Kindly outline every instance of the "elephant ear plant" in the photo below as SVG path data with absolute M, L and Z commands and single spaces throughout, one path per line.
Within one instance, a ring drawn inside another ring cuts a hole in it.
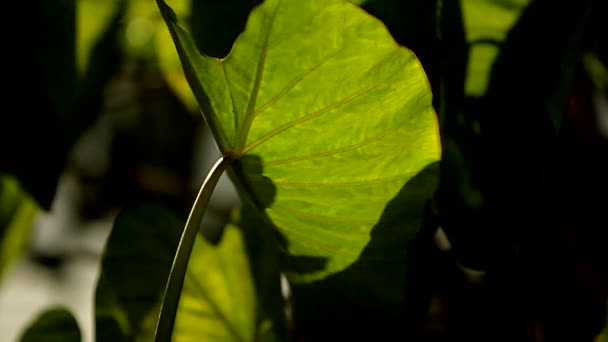
M 284 272 L 293 284 L 316 282 L 343 272 L 357 262 L 368 264 L 353 275 L 353 287 L 361 287 L 360 291 L 398 299 L 402 289 L 364 279 L 357 284 L 356 279 L 374 276 L 374 265 L 389 264 L 398 273 L 394 258 L 402 255 L 382 248 L 399 236 L 414 235 L 419 224 L 424 201 L 433 191 L 432 176 L 411 188 L 408 183 L 440 158 L 440 150 L 436 118 L 432 107 L 430 87 L 420 64 L 412 52 L 396 44 L 382 23 L 347 1 L 338 0 L 326 1 L 268 0 L 252 12 L 243 33 L 238 37 L 230 53 L 223 59 L 207 57 L 199 52 L 189 34 L 179 26 L 172 10 L 161 0 L 158 5 L 174 41 L 188 80 L 222 155 L 203 184 L 179 243 L 166 288 L 156 332 L 156 341 L 170 341 L 188 262 L 206 204 L 221 173 L 227 171 L 246 205 L 255 208 L 264 224 L 275 232 L 277 247 L 285 254 Z M 241 340 L 256 340 L 256 327 L 235 334 Z M 223 313 L 225 323 L 230 325 L 230 317 L 243 316 L 238 307 L 226 306 L 234 311 Z M 230 284 L 231 277 L 224 277 L 225 283 L 216 283 L 217 288 L 233 288 L 239 294 L 238 284 Z M 238 261 L 232 264 L 224 263 L 222 272 L 229 274 L 232 267 L 242 267 Z M 229 229 L 221 243 L 233 244 L 235 238 Z M 243 317 L 234 324 L 256 321 Z M 216 315 L 221 311 L 217 302 L 213 311 Z
M 160 209 L 134 209 L 119 216 L 107 245 L 96 295 L 96 335 L 98 340 L 125 340 L 188 341 L 273 341 L 290 339 L 289 327 L 301 328 L 311 316 L 306 313 L 312 306 L 322 320 L 333 304 L 313 295 L 337 293 L 353 303 L 363 303 L 391 309 L 356 313 L 364 317 L 387 318 L 404 304 L 408 245 L 421 226 L 425 204 L 435 189 L 440 148 L 438 127 L 429 84 L 420 63 L 411 51 L 398 45 L 381 22 L 347 0 L 267 0 L 253 10 L 244 29 L 226 58 L 212 58 L 200 53 L 189 33 L 179 25 L 176 15 L 163 0 L 156 1 L 171 34 L 187 78 L 221 154 L 201 188 L 183 230 Z M 239 191 L 243 206 L 215 242 L 198 235 L 203 215 L 215 185 L 225 170 Z M 287 316 L 280 286 L 280 273 L 288 279 L 295 297 L 312 300 L 294 300 Z

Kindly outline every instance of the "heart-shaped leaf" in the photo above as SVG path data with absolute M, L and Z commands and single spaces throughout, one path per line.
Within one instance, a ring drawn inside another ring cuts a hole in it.
M 166 4 L 159 0 L 159 5 L 174 40 L 188 79 L 223 155 L 236 160 L 230 170 L 240 192 L 265 212 L 272 223 L 287 239 L 287 249 L 294 258 L 292 280 L 313 280 L 340 271 L 355 261 L 370 239 L 370 232 L 380 219 L 389 200 L 393 199 L 410 179 L 425 167 L 439 159 L 440 151 L 436 119 L 432 108 L 430 87 L 420 64 L 412 52 L 396 44 L 382 23 L 351 3 L 341 0 L 306 1 L 292 0 L 267 0 L 252 12 L 244 32 L 236 41 L 230 54 L 223 60 L 200 55 L 189 35 L 176 24 L 176 17 Z M 322 260 L 323 268 L 311 270 L 299 260 Z M 421 199 L 419 194 L 411 194 L 411 199 Z

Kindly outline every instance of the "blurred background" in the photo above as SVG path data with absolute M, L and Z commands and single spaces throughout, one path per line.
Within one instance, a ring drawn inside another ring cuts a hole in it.
M 0 125 L 0 341 L 16 341 L 25 327 L 44 309 L 60 304 L 68 307 L 75 314 L 86 341 L 93 341 L 93 298 L 101 255 L 116 214 L 127 204 L 153 201 L 172 209 L 184 219 L 207 172 L 219 154 L 186 81 L 172 41 L 153 0 L 38 0 L 11 4 L 3 21 L 6 95 Z M 478 102 L 492 86 L 490 72 L 510 29 L 515 26 L 530 0 L 464 0 L 454 9 L 466 29 L 465 80 L 461 90 L 465 109 L 451 112 L 451 117 L 440 117 L 444 152 L 442 187 L 445 197 L 439 199 L 441 213 L 450 224 L 444 226 L 454 247 L 464 240 L 456 252 L 468 266 L 479 266 L 478 260 L 489 260 L 483 252 L 495 246 L 487 243 L 486 222 L 473 222 L 484 205 L 483 190 L 474 185 L 476 161 L 485 159 L 478 154 L 480 122 L 485 123 Z M 605 167 L 608 130 L 608 70 L 605 63 L 607 54 L 601 30 L 593 26 L 591 38 L 581 49 L 581 57 L 572 72 L 573 86 L 564 98 L 567 108 L 564 120 L 570 129 L 564 144 L 574 146 L 559 177 L 573 181 L 561 183 L 573 202 L 600 193 L 599 188 L 577 192 L 578 180 L 590 176 L 589 185 L 606 184 L 606 177 L 598 171 Z M 368 1 L 356 1 L 385 22 L 398 42 L 414 50 L 422 61 L 438 99 L 436 64 L 449 67 L 461 61 L 456 49 L 444 56 L 435 47 L 435 1 Z M 199 49 L 214 57 L 225 57 L 238 33 L 243 30 L 248 13 L 260 0 L 198 1 L 166 0 L 191 31 Z M 233 208 L 239 205 L 238 198 L 228 179 L 221 179 L 201 227 L 213 233 L 226 223 Z M 526 96 L 521 100 L 515 88 L 503 92 L 492 104 L 508 104 L 502 114 L 522 113 L 512 99 L 527 107 Z M 518 135 L 513 129 L 524 125 L 485 118 L 486 127 L 494 127 L 499 137 Z M 428 311 L 435 331 L 445 330 L 440 310 L 433 306 Z M 541 79 L 543 60 L 540 56 L 525 73 Z M 508 175 L 518 164 L 505 157 L 503 165 L 514 165 L 497 173 Z M 597 230 L 573 249 L 581 251 Z M 530 140 L 523 139 L 517 147 L 527 150 Z M 437 61 L 441 54 L 449 62 Z M 529 57 L 538 56 L 532 48 Z
M 85 341 L 93 341 L 93 301 L 100 259 L 115 217 L 122 207 L 136 202 L 153 202 L 162 204 L 185 218 L 202 181 L 219 155 L 185 79 L 174 46 L 154 0 L 64 0 L 50 1 L 42 0 L 16 6 L 12 12 L 26 15 L 4 22 L 12 54 L 8 60 L 10 89 L 7 98 L 16 110 L 5 111 L 1 120 L 2 134 L 2 159 L 0 166 L 0 341 L 16 341 L 25 327 L 45 309 L 63 304 L 73 311 L 82 329 Z M 238 198 L 228 179 L 222 179 L 217 187 L 203 224 L 206 230 L 218 229 L 224 225 L 232 208 L 238 204 Z M 168 2 L 184 19 L 189 19 L 190 0 Z M 225 55 L 227 49 L 221 45 L 214 52 Z M 246 12 L 233 21 L 244 23 Z M 19 31 L 24 22 L 30 27 Z M 234 35 L 239 28 L 229 30 Z

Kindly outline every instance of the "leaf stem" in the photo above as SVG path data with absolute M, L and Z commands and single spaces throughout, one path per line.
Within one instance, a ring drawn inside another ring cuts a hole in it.
M 189 260 L 196 236 L 199 231 L 203 216 L 208 204 L 212 193 L 216 185 L 231 159 L 230 157 L 221 157 L 211 169 L 201 187 L 190 213 L 180 240 L 170 272 L 160 310 L 155 333 L 155 342 L 170 342 L 171 338 L 178 306 L 180 297 Z

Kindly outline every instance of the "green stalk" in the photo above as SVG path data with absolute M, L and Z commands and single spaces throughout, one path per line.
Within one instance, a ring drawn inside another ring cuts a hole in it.
M 155 342 L 167 342 L 171 341 L 175 318 L 183 285 L 188 263 L 192 250 L 196 236 L 199 231 L 203 216 L 215 187 L 219 179 L 231 159 L 226 157 L 221 157 L 212 168 L 203 183 L 191 210 L 181 237 L 170 272 L 158 318 L 155 335 Z

